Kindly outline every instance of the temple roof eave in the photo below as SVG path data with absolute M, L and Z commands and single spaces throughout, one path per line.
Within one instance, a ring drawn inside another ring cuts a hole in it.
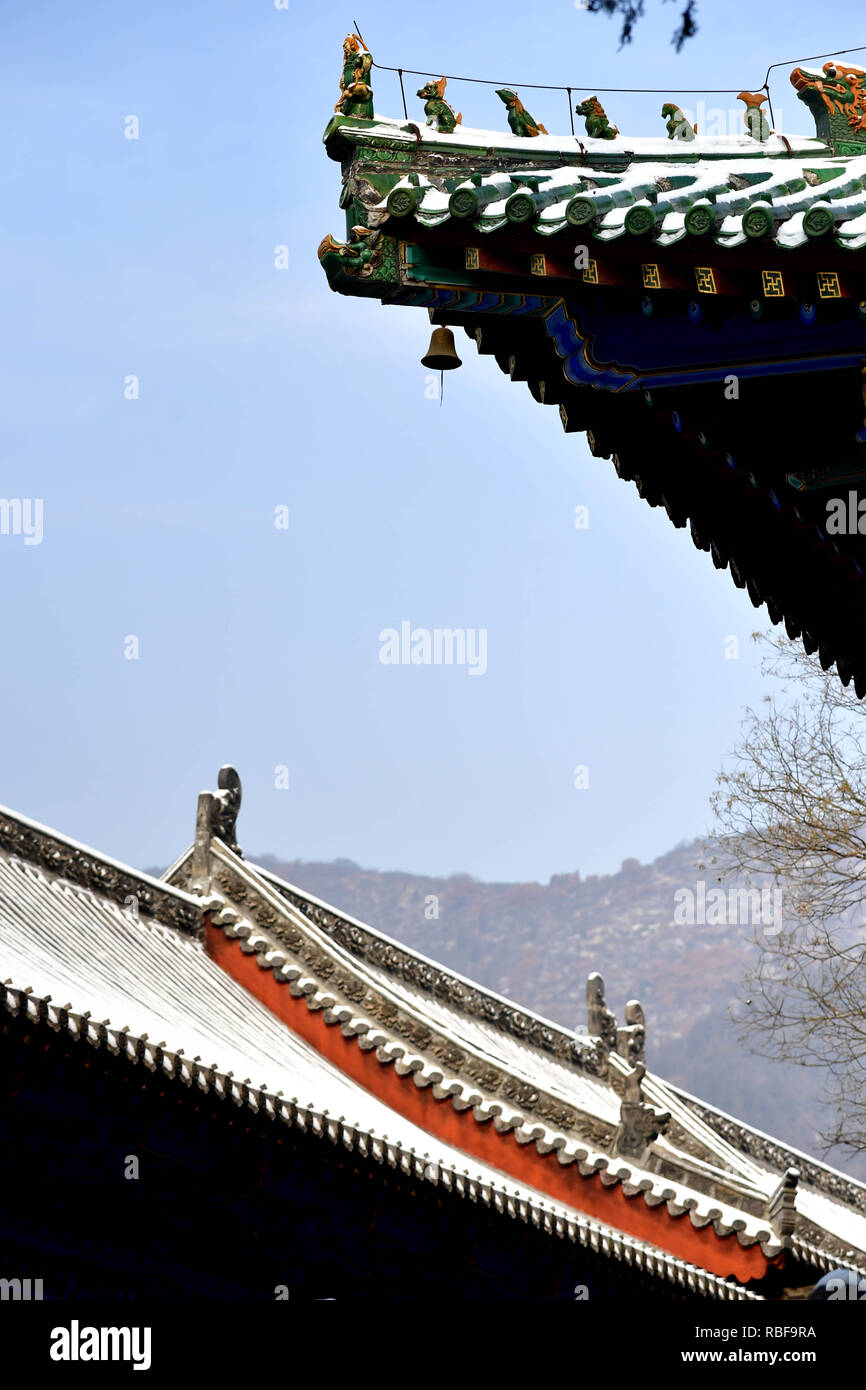
M 472 1079 L 466 1079 L 466 1029 L 451 1006 L 436 1018 L 443 1040 L 458 1040 L 464 1061 L 444 1070 L 430 1055 L 429 1011 L 425 1013 L 403 978 L 363 964 L 364 950 L 371 945 L 371 929 L 351 921 L 352 947 L 342 958 L 366 985 L 392 985 L 390 996 L 398 1011 L 386 1022 L 372 1020 L 365 1010 L 369 995 L 358 1004 L 336 998 L 339 982 L 331 969 L 318 981 L 307 957 L 287 970 L 283 938 L 273 936 L 275 910 L 298 925 L 303 915 L 291 910 L 304 895 L 268 872 L 232 861 L 222 846 L 215 843 L 216 860 L 230 871 L 219 887 L 230 898 L 243 885 L 228 914 L 214 912 L 214 926 L 231 937 L 241 938 L 241 950 L 256 959 L 259 970 L 272 971 L 331 1026 L 338 1024 L 349 1041 L 374 1050 L 378 1062 L 422 1088 L 429 1085 L 439 1098 L 472 1116 L 482 1129 L 490 1124 L 505 1140 L 536 1149 L 541 1157 L 555 1153 L 559 1165 L 574 1163 L 586 1178 L 598 1173 L 604 1185 L 620 1184 L 624 1192 L 642 1196 L 651 1207 L 662 1202 L 673 1216 L 689 1213 L 690 1223 L 700 1228 L 709 1221 L 721 1238 L 736 1236 L 739 1245 L 758 1243 L 770 1260 L 785 1247 L 766 1220 L 769 1201 L 779 1179 L 778 1171 L 749 1159 L 726 1142 L 665 1083 L 649 1075 L 644 1083 L 648 1100 L 673 1112 L 676 1143 L 659 1140 L 648 1149 L 649 1165 L 616 1157 L 611 1123 L 630 1065 L 612 1053 L 608 1078 L 574 1078 L 578 1089 L 606 1091 L 612 1103 L 601 1107 L 586 1094 L 575 1110 L 576 1094 L 571 1094 L 570 1118 L 564 1128 L 545 1121 L 539 1124 L 527 1088 L 527 1077 L 542 1085 L 550 1065 L 539 1052 L 523 1061 L 511 1051 L 509 1058 L 487 1038 L 487 1053 L 475 1052 L 478 1064 L 492 1063 L 499 1077 L 509 1072 L 523 1092 L 523 1104 L 506 1104 L 482 1082 L 483 1073 L 469 1068 Z M 328 939 L 321 944 L 332 954 L 336 948 L 334 928 L 349 921 L 318 900 L 307 900 Z M 830 1243 L 845 1241 L 845 1209 L 835 1204 L 837 1234 Z M 376 932 L 375 940 L 400 956 L 415 954 Z M 256 926 L 256 899 L 267 899 L 267 926 Z M 426 1031 L 420 1041 L 413 1031 L 420 1023 Z M 509 1161 L 504 1148 L 499 1165 L 508 1169 Z M 246 922 L 238 922 L 238 910 L 245 914 Z M 605 1122 L 607 1138 L 597 1130 Z
M 686 166 L 700 158 L 711 159 L 737 157 L 751 160 L 773 155 L 787 157 L 790 153 L 816 156 L 829 154 L 828 146 L 816 137 L 771 135 L 766 141 L 757 142 L 748 135 L 699 136 L 691 143 L 672 141 L 663 136 L 621 137 L 615 142 L 588 136 L 540 135 L 530 141 L 505 131 L 460 126 L 452 135 L 439 132 L 419 122 L 377 115 L 373 121 L 337 115 L 329 121 L 322 137 L 329 156 L 339 161 L 356 152 L 372 154 L 385 149 L 403 149 L 420 154 L 450 154 L 466 158 L 503 156 L 531 162 L 564 159 L 580 164 L 589 160 L 614 166 L 633 160 L 662 160 Z

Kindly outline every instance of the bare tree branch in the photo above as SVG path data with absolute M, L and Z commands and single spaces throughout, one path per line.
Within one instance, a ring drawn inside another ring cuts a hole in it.
M 745 980 L 738 1016 L 742 1039 L 757 1053 L 823 1069 L 828 1083 L 827 1099 L 835 1109 L 835 1120 L 822 1139 L 857 1152 L 866 1149 L 866 756 L 866 707 L 797 645 L 776 634 L 754 634 L 765 647 L 764 671 L 782 681 L 779 694 L 765 699 L 762 710 L 747 709 L 730 765 L 719 773 L 712 803 L 721 842 L 715 858 L 720 874 L 746 879 L 770 876 L 782 893 L 783 923 L 777 933 L 756 933 L 756 963 Z
M 644 14 L 644 0 L 586 0 L 585 8 L 592 13 L 604 13 L 610 16 L 617 15 L 621 18 L 620 47 L 632 42 L 635 26 Z M 685 42 L 697 32 L 696 14 L 697 10 L 696 0 L 687 0 L 681 13 L 679 26 L 672 36 L 672 40 L 677 52 L 680 52 Z

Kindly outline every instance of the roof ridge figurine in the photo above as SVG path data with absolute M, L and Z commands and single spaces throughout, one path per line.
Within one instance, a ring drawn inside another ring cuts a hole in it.
M 624 1078 L 624 1086 L 620 1109 L 620 1120 L 615 1137 L 615 1149 L 618 1154 L 640 1161 L 644 1159 L 648 1148 L 668 1126 L 672 1117 L 670 1112 L 653 1106 L 646 1101 L 643 1094 L 642 1083 L 646 1075 L 646 1066 L 639 1062 Z
M 663 105 L 661 112 L 662 117 L 667 117 L 666 126 L 668 138 L 672 140 L 677 139 L 685 141 L 694 141 L 697 131 L 697 125 L 690 125 L 681 108 L 673 102 L 668 102 Z
M 739 93 L 737 99 L 745 102 L 747 108 L 744 114 L 745 123 L 749 134 L 752 138 L 762 141 L 766 140 L 771 133 L 770 127 L 765 112 L 761 109 L 762 105 L 767 99 L 767 93 L 751 93 L 743 91 Z
M 373 91 L 369 79 L 373 61 L 372 56 L 356 35 L 348 34 L 343 43 L 343 65 L 340 78 L 340 97 L 334 109 L 346 116 L 367 119 L 374 118 Z
M 450 104 L 443 99 L 447 80 L 444 76 L 437 81 L 432 80 L 419 89 L 416 95 L 425 101 L 424 111 L 427 125 L 441 133 L 453 133 L 456 126 L 462 123 L 462 113 L 455 114 Z
M 325 262 L 326 258 L 331 258 L 332 263 L 337 263 L 344 274 L 366 279 L 382 264 L 382 248 L 383 234 L 381 229 L 357 224 L 350 229 L 349 238 L 346 242 L 339 242 L 329 233 L 319 245 L 317 254 L 320 262 Z
M 598 97 L 594 95 L 579 103 L 575 108 L 575 114 L 584 116 L 586 133 L 592 138 L 607 139 L 614 139 L 619 133 L 618 128 L 612 127 Z
M 819 70 L 796 66 L 790 74 L 790 80 L 800 98 L 810 109 L 815 120 L 818 138 L 831 145 L 836 155 L 863 155 L 866 144 L 866 71 L 862 68 L 830 61 Z
M 508 124 L 513 134 L 520 137 L 536 137 L 540 134 L 548 134 L 546 128 L 534 119 L 524 106 L 517 93 L 508 88 L 496 89 L 496 94 L 506 104 Z

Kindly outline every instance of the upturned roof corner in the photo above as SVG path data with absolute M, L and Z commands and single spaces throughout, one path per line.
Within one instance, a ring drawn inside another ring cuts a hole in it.
M 730 91 L 744 105 L 741 132 L 712 135 L 697 129 L 674 99 L 662 105 L 663 131 L 635 136 L 622 130 L 595 94 L 568 108 L 583 118 L 583 130 L 548 134 L 512 88 L 495 88 L 506 107 L 506 130 L 473 129 L 465 103 L 460 122 L 440 91 L 441 77 L 421 89 L 425 118 L 383 116 L 373 90 L 382 71 L 373 60 L 361 73 L 358 100 L 351 95 L 355 68 L 343 72 L 342 100 L 324 135 L 328 154 L 341 162 L 345 237 L 326 236 L 318 256 L 332 291 L 425 310 L 436 325 L 460 328 L 539 404 L 556 406 L 565 433 L 584 433 L 592 455 L 611 460 L 618 476 L 682 527 L 750 599 L 862 698 L 866 695 L 866 647 L 861 640 L 866 598 L 866 541 L 857 520 L 840 522 L 841 498 L 866 480 L 866 71 L 835 61 L 789 74 L 798 97 L 816 118 L 814 137 L 773 130 L 766 89 Z

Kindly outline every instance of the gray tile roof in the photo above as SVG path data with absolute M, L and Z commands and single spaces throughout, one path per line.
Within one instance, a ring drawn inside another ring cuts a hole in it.
M 508 1216 L 606 1254 L 691 1291 L 724 1300 L 749 1300 L 756 1295 L 567 1207 L 427 1134 L 353 1081 L 288 1028 L 208 957 L 201 942 L 155 921 L 147 921 L 91 889 L 77 885 L 13 855 L 0 852 L 0 1004 L 8 1012 L 110 1052 L 127 1062 L 196 1087 L 358 1152 L 367 1159 L 398 1168 L 459 1197 L 481 1202 Z
M 500 1134 L 507 1148 L 514 1142 L 645 1202 L 745 1245 L 759 1244 L 770 1259 L 785 1244 L 769 1215 L 787 1151 L 744 1153 L 701 1115 L 694 1104 L 656 1077 L 646 1077 L 646 1099 L 672 1113 L 672 1130 L 653 1147 L 655 1168 L 619 1156 L 603 1136 L 611 1134 L 627 1063 L 611 1053 L 608 1075 L 596 1075 L 499 1026 L 494 1010 L 466 1008 L 471 996 L 504 1007 L 507 1002 L 449 976 L 458 989 L 434 999 L 432 964 L 410 952 L 419 968 L 413 985 L 406 976 L 402 947 L 240 859 L 214 836 L 209 841 L 211 891 L 203 897 L 142 876 L 0 807 L 0 977 L 4 1006 L 128 1060 L 343 1143 L 573 1239 L 614 1241 L 612 1253 L 644 1248 L 656 1258 L 655 1246 L 622 1235 L 510 1174 L 510 1159 L 499 1169 L 434 1136 L 370 1092 L 283 1023 L 211 959 L 189 917 L 197 911 L 309 1010 L 387 1068 Z M 857 1210 L 864 1186 L 815 1164 L 797 1198 L 802 1220 L 790 1245 L 815 1267 L 866 1263 L 866 1216 Z M 153 886 L 147 915 L 135 899 L 118 895 L 132 877 Z M 169 872 L 182 881 L 191 862 L 190 851 Z M 546 1095 L 549 1117 L 539 1121 L 536 1112 Z M 496 1098 L 503 1076 L 511 1101 Z M 434 1044 L 438 1035 L 445 1043 L 444 1064 Z

